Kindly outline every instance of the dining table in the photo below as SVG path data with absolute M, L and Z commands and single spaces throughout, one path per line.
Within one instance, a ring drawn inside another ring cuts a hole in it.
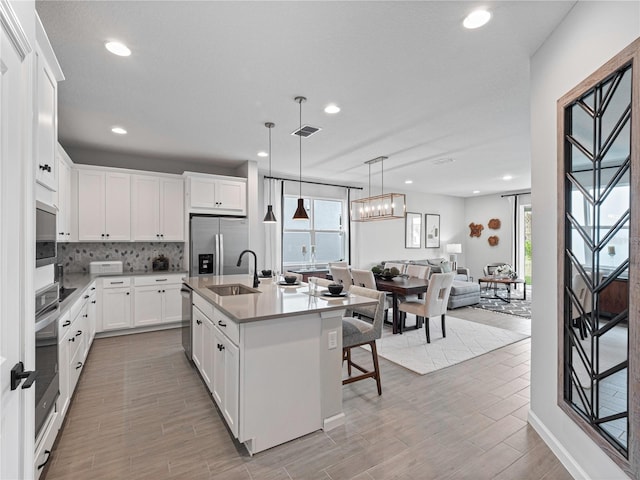
M 398 305 L 400 297 L 423 294 L 427 291 L 428 285 L 428 280 L 414 277 L 405 277 L 400 276 L 388 279 L 381 277 L 376 277 L 376 286 L 378 290 L 392 293 L 392 303 L 393 313 L 392 328 L 393 334 L 402 334 L 402 326 L 400 323 Z

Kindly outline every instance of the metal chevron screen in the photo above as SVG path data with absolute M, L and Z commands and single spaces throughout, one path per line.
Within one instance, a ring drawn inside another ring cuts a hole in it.
M 629 331 L 629 264 L 631 207 L 631 186 L 632 68 L 630 64 L 616 71 L 564 108 L 564 270 L 564 365 L 563 388 L 564 400 L 620 453 L 628 459 L 629 425 Z

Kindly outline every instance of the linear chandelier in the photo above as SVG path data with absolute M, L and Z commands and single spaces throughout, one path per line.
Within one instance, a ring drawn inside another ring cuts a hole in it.
M 351 219 L 355 222 L 363 222 L 404 218 L 406 209 L 406 198 L 405 194 L 393 193 L 384 193 L 384 161 L 388 158 L 381 156 L 365 162 L 369 167 L 369 196 L 365 198 L 353 200 L 351 203 Z M 371 196 L 371 165 L 381 162 L 381 195 Z

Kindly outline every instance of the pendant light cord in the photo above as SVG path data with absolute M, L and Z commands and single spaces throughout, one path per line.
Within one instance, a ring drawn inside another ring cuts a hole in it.
M 272 172 L 271 169 L 271 164 L 272 166 L 271 159 L 271 150 L 272 145 L 271 132 L 272 127 L 271 125 L 267 128 L 269 128 L 269 176 L 271 177 Z M 269 205 L 272 205 L 271 196 L 271 187 L 269 187 Z
M 302 198 L 301 192 L 302 178 L 302 156 L 301 152 L 302 146 L 301 121 L 302 115 L 301 110 L 302 112 L 302 98 L 299 101 L 299 133 L 298 131 L 299 139 L 299 180 L 300 178 L 299 187 L 299 197 Z

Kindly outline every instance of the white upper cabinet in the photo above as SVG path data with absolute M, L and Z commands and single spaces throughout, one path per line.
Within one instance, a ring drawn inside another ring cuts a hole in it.
M 79 170 L 78 175 L 78 241 L 131 241 L 131 174 L 95 170 Z
M 182 178 L 171 178 L 137 175 L 132 175 L 132 211 L 133 241 L 184 241 L 184 182 Z
M 209 175 L 198 175 L 190 173 L 184 173 L 187 177 L 188 187 L 189 206 L 191 211 L 227 215 L 246 215 L 246 179 L 230 177 L 224 177 Z
M 57 171 L 58 175 L 57 204 L 58 211 L 57 218 L 57 238 L 58 242 L 67 242 L 76 240 L 72 232 L 72 186 L 71 163 L 63 149 L 58 144 L 57 153 Z
M 34 104 L 34 135 L 35 141 L 34 150 L 36 162 L 35 169 L 36 182 L 51 191 L 56 191 L 57 186 L 56 165 L 57 125 L 57 82 L 64 80 L 64 77 L 39 18 L 36 22 L 36 32 L 37 44 L 35 54 L 35 78 L 36 82 Z

